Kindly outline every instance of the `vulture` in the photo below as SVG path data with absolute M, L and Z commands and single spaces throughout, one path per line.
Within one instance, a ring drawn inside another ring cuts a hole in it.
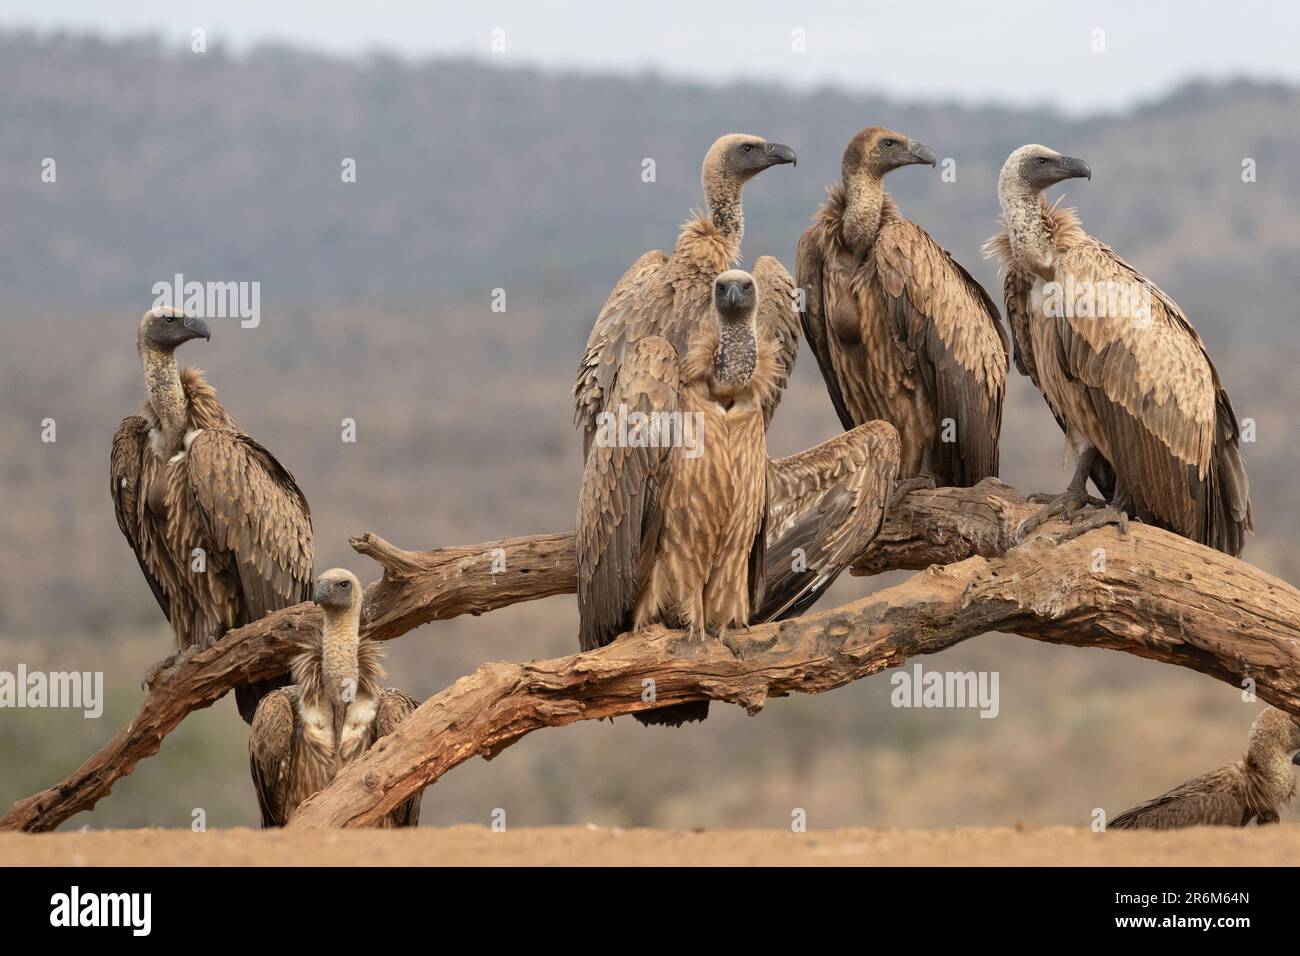
M 575 388 L 575 422 L 584 433 L 584 459 L 590 451 L 598 417 L 609 405 L 609 394 L 634 343 L 649 335 L 660 336 L 681 355 L 687 354 L 691 340 L 712 323 L 711 302 L 714 278 L 739 262 L 744 223 L 741 193 L 746 182 L 771 166 L 797 163 L 793 149 L 752 135 L 730 134 L 719 138 L 706 153 L 701 176 L 707 210 L 692 216 L 681 229 L 672 255 L 654 249 L 639 257 L 616 284 L 598 316 L 578 366 Z M 772 256 L 758 258 L 752 271 L 762 293 L 758 322 L 761 339 L 777 343 L 777 387 L 765 397 L 764 422 L 769 422 L 795 361 L 798 345 L 798 321 L 794 306 L 794 284 L 786 269 Z
M 1084 520 L 1083 525 L 1136 517 L 1232 555 L 1239 555 L 1253 520 L 1236 414 L 1200 337 L 1176 303 L 1162 289 L 1083 228 L 1075 210 L 1048 203 L 1040 194 L 1048 187 L 1071 178 L 1092 178 L 1088 163 L 1040 145 L 1026 145 L 1012 153 L 1001 170 L 998 187 L 1003 230 L 986 244 L 986 254 L 999 258 L 1016 365 L 1042 393 L 1079 461 L 1067 491 L 1022 525 L 1022 534 L 1058 512 L 1068 516 L 1080 505 L 1091 501 L 1085 487 L 1090 476 L 1111 507 Z
M 1250 730 L 1248 752 L 1243 759 L 1187 782 L 1162 795 L 1122 813 L 1108 824 L 1108 829 L 1174 829 L 1199 825 L 1244 827 L 1256 819 L 1260 825 L 1279 822 L 1279 809 L 1291 800 L 1296 790 L 1292 764 L 1300 760 L 1300 727 L 1287 713 L 1267 706 L 1255 719 Z
M 898 469 L 899 438 L 888 422 L 868 422 L 812 449 L 781 460 L 767 458 L 764 419 L 784 373 L 780 341 L 761 333 L 763 283 L 750 273 L 728 269 L 711 284 L 711 314 L 680 352 L 664 335 L 646 335 L 629 344 L 606 391 L 609 406 L 620 411 L 597 421 L 585 465 L 576 529 L 581 648 L 586 651 L 608 644 L 623 632 L 656 624 L 688 630 L 687 642 L 699 646 L 710 634 L 742 657 L 747 646 L 727 632 L 798 610 L 873 540 L 881 524 Z M 643 723 L 673 725 L 706 718 L 708 705 L 706 700 L 650 709 L 634 715 Z M 764 583 L 770 566 L 781 579 L 776 589 Z
M 893 130 L 870 126 L 853 137 L 842 156 L 842 182 L 831 186 L 827 200 L 799 239 L 795 281 L 803 293 L 802 328 L 817 360 L 833 405 L 845 429 L 879 418 L 894 424 L 901 438 L 900 488 L 934 484 L 968 486 L 998 474 L 1000 428 L 1010 348 L 998 309 L 982 286 L 922 228 L 904 217 L 881 183 L 889 171 L 912 164 L 936 165 L 932 149 Z
M 137 344 L 148 396 L 138 414 L 124 419 L 114 436 L 111 453 L 111 493 L 118 523 L 174 633 L 177 652 L 163 664 L 170 667 L 181 653 L 206 647 L 229 630 L 309 598 L 314 547 L 309 505 L 292 476 L 269 451 L 235 424 L 198 368 L 178 369 L 174 352 L 184 342 L 212 335 L 205 321 L 174 309 L 160 308 L 147 311 L 138 325 Z M 249 722 L 262 695 L 287 681 L 286 677 L 235 688 L 242 719 Z M 155 667 L 145 678 L 151 684 L 159 670 Z
M 345 569 L 333 569 L 322 573 L 315 583 L 311 599 L 323 610 L 324 624 L 319 643 L 301 652 L 292 663 L 292 685 L 269 692 L 257 707 L 249 734 L 250 767 L 265 829 L 283 826 L 302 802 L 328 785 L 342 768 L 366 752 L 377 739 L 390 734 L 419 704 L 405 693 L 380 685 L 385 675 L 380 642 L 359 639 L 363 590 L 357 578 Z M 417 793 L 379 821 L 379 828 L 417 826 L 422 793 Z

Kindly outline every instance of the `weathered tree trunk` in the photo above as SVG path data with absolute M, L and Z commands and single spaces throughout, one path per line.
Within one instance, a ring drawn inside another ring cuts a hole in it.
M 933 566 L 902 584 L 840 608 L 754 629 L 746 636 L 751 649 L 740 658 L 715 641 L 696 657 L 679 652 L 681 633 L 655 629 L 623 637 L 596 651 L 527 664 L 488 664 L 428 700 L 397 729 L 302 806 L 288 825 L 303 828 L 368 825 L 469 757 L 491 757 L 533 730 L 702 699 L 730 701 L 755 714 L 769 697 L 825 691 L 990 631 L 1005 631 L 1052 643 L 1110 648 L 1191 668 L 1234 684 L 1252 677 L 1262 698 L 1300 715 L 1300 591 L 1235 559 L 1157 529 L 1134 525 L 1124 540 L 1109 527 L 1059 545 L 1038 538 L 998 558 L 973 557 L 948 566 Z M 643 700 L 645 681 L 654 681 L 654 701 Z M 971 530 L 995 520 L 978 516 Z M 939 496 L 970 502 L 969 495 Z
M 303 807 L 294 826 L 363 825 L 473 754 L 491 755 L 533 729 L 643 709 L 641 680 L 656 681 L 656 706 L 711 697 L 757 710 L 768 696 L 821 691 L 990 630 L 1005 630 L 1052 642 L 1115 648 L 1193 668 L 1234 683 L 1253 676 L 1264 699 L 1300 715 L 1298 652 L 1300 592 L 1249 565 L 1167 533 L 1134 524 L 1126 540 L 1107 528 L 1057 546 L 1040 537 L 1004 555 L 1016 526 L 1036 509 L 999 481 L 986 481 L 973 488 L 915 492 L 899 505 L 854 574 L 944 564 L 901 585 L 832 612 L 753 629 L 752 652 L 741 661 L 719 645 L 696 659 L 671 653 L 674 636 L 662 631 L 626 637 L 599 651 L 528 665 L 488 665 L 429 700 L 404 725 Z M 47 830 L 94 805 L 192 711 L 209 706 L 233 686 L 283 673 L 295 651 L 318 634 L 320 615 L 311 605 L 297 605 L 228 634 L 212 647 L 185 658 L 151 688 L 134 720 L 64 782 L 13 805 L 0 829 Z M 386 641 L 427 622 L 576 590 L 573 534 L 543 535 L 409 553 L 369 533 L 352 540 L 353 548 L 384 566 L 384 577 L 367 590 L 362 634 Z

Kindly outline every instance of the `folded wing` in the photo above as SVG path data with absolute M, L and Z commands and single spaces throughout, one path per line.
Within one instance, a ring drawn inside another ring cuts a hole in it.
M 795 616 L 813 604 L 846 566 L 870 545 L 881 527 L 898 472 L 900 445 L 896 430 L 886 422 L 877 421 L 864 424 L 799 454 L 768 462 L 768 502 L 764 600 L 754 623 Z

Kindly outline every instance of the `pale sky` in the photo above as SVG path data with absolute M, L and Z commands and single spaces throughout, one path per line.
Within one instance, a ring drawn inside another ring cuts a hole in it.
M 267 40 L 338 54 L 383 50 L 410 58 L 467 54 L 494 64 L 620 72 L 652 69 L 669 76 L 718 82 L 754 78 L 804 89 L 826 84 L 914 99 L 1051 105 L 1072 113 L 1120 109 L 1163 93 L 1187 78 L 1244 76 L 1300 82 L 1300 4 L 1290 0 L 1235 0 L 1229 3 L 1122 0 L 1009 0 L 982 4 L 940 0 L 855 0 L 646 0 L 477 2 L 436 0 L 276 0 L 2 0 L 0 27 L 91 30 L 112 35 L 153 32 L 179 44 L 198 26 L 238 51 Z M 505 52 L 490 51 L 494 30 L 504 31 Z M 796 30 L 804 31 L 806 52 L 792 51 Z M 1104 31 L 1104 52 L 1093 52 L 1098 30 Z

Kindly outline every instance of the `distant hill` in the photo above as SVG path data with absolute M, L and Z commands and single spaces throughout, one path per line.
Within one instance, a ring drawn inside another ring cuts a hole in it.
M 1072 121 L 1041 111 L 910 104 L 828 90 L 807 94 L 751 85 L 710 87 L 647 76 L 624 78 L 499 69 L 467 61 L 339 60 L 283 48 L 260 48 L 243 57 L 165 48 L 156 40 L 123 41 L 0 34 L 0 210 L 0 289 L 6 301 L 137 306 L 154 282 L 179 272 L 196 278 L 261 280 L 265 305 L 486 302 L 492 288 L 504 287 L 512 302 L 580 327 L 626 262 L 647 248 L 671 244 L 676 225 L 701 198 L 697 171 L 704 149 L 720 131 L 748 130 L 795 146 L 801 164 L 766 177 L 747 191 L 748 251 L 791 258 L 798 233 L 837 173 L 843 144 L 859 127 L 877 122 L 903 130 L 957 161 L 957 183 L 919 169 L 900 172 L 888 181 L 905 209 L 987 279 L 978 245 L 994 228 L 996 171 L 1011 148 L 1035 140 L 1090 159 L 1095 180 L 1070 188 L 1088 225 L 1176 292 L 1226 314 L 1242 290 L 1267 290 L 1300 261 L 1300 208 L 1295 203 L 1294 157 L 1300 149 L 1300 90 L 1243 83 L 1191 86 L 1127 115 Z M 1294 307 L 1251 317 L 1271 331 L 1292 331 Z M 1241 183 L 1242 157 L 1258 161 L 1258 183 Z M 40 162 L 57 160 L 57 185 L 40 182 Z M 655 159 L 657 182 L 641 182 L 642 159 Z M 341 182 L 343 159 L 356 160 L 357 182 Z

